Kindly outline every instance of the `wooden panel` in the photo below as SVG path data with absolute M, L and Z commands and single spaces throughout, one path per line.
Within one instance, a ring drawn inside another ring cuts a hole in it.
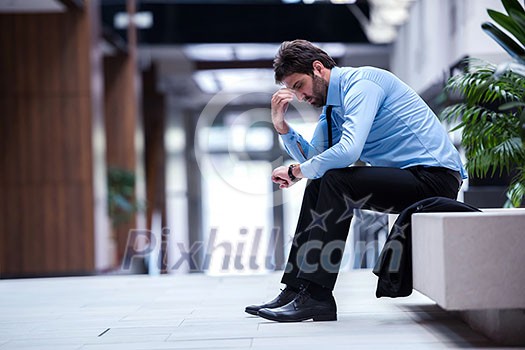
M 70 216 L 72 217 L 68 218 L 69 226 L 67 245 L 68 249 L 72 254 L 67 255 L 68 257 L 67 263 L 69 268 L 73 271 L 80 269 L 80 261 L 83 261 L 84 253 L 82 246 L 82 238 L 81 236 L 83 231 L 82 224 L 82 215 L 79 215 L 83 208 L 83 204 L 81 198 L 82 192 L 79 190 L 80 186 L 72 186 L 68 189 L 67 200 L 70 203 L 75 203 L 75 206 L 80 209 L 73 211 L 69 211 Z
M 6 113 L 4 117 L 6 121 L 6 127 L 7 131 L 5 143 L 6 148 L 3 149 L 7 150 L 11 147 L 17 147 L 18 138 L 17 127 L 18 119 L 11 117 L 17 115 L 17 104 L 16 100 L 7 100 L 6 107 Z M 7 182 L 14 182 L 14 178 L 16 180 L 18 163 L 16 159 L 15 155 L 9 152 L 5 152 L 6 162 L 5 174 Z
M 105 113 L 106 139 L 107 151 L 106 156 L 108 167 L 116 167 L 134 171 L 136 166 L 135 138 L 137 125 L 137 112 L 135 100 L 134 67 L 134 62 L 132 57 L 128 55 L 119 55 L 117 56 L 105 58 L 104 62 L 105 98 Z M 136 221 L 134 216 L 129 222 L 119 225 L 113 232 L 116 241 L 117 255 L 117 264 L 120 265 L 126 248 L 127 238 L 130 229 L 136 228 Z
M 81 133 L 78 121 L 81 117 L 76 111 L 78 107 L 78 99 L 69 98 L 61 100 L 61 106 L 62 108 L 59 122 L 63 129 L 69 131 L 62 134 L 62 147 L 63 151 L 62 158 L 63 168 L 62 181 L 67 181 L 68 178 L 71 182 L 80 181 L 79 171 L 77 166 L 76 166 L 79 161 L 79 156 L 81 153 L 81 144 L 79 140 L 78 134 Z
M 7 221 L 5 215 L 7 211 L 6 206 L 7 206 L 6 199 L 6 188 L 0 185 L 0 242 L 2 242 L 2 245 L 5 246 L 7 241 L 6 226 Z M 6 253 L 5 248 L 0 248 L 0 278 L 2 277 L 2 273 L 5 271 L 7 264 Z
M 164 144 L 165 122 L 165 102 L 164 95 L 157 91 L 156 69 L 152 68 L 143 74 L 143 89 L 144 93 L 143 110 L 143 116 L 145 136 L 145 153 L 146 175 L 147 197 L 148 206 L 147 211 L 147 227 L 151 227 L 152 212 L 157 211 L 162 214 L 163 219 L 165 219 L 166 202 L 165 197 L 165 171 L 166 157 Z M 166 225 L 165 221 L 162 226 Z
M 8 205 L 6 205 L 6 219 L 7 223 L 6 228 L 6 238 L 4 248 L 6 250 L 7 262 L 6 271 L 10 273 L 20 273 L 22 270 L 22 253 L 21 234 L 20 230 L 21 224 L 20 197 L 18 194 L 18 188 L 14 186 L 6 188 L 6 196 Z
M 45 15 L 45 17 L 50 17 L 46 20 L 43 15 L 38 15 L 40 23 L 39 27 L 46 35 L 40 47 L 39 53 L 41 54 L 41 64 L 39 68 L 42 73 L 40 80 L 40 88 L 36 86 L 36 90 L 39 91 L 42 96 L 58 96 L 69 91 L 61 91 L 60 80 L 60 71 L 64 69 L 65 66 L 76 63 L 74 61 L 70 62 L 66 62 L 61 55 L 61 44 L 59 41 L 60 29 L 60 15 L 53 14 L 51 15 Z M 78 77 L 72 76 L 71 79 L 74 79 Z
M 64 66 L 60 71 L 60 82 L 63 90 L 73 94 L 79 94 L 79 80 L 86 78 L 84 77 L 80 77 L 80 70 L 90 70 L 85 66 L 80 67 L 79 54 L 77 45 L 77 40 L 74 39 L 79 35 L 78 30 L 77 15 L 69 15 L 61 23 L 59 31 L 61 46 L 61 59 L 65 62 L 75 62 L 78 64 Z M 82 92 L 86 93 L 87 89 Z
M 2 150 L 0 162 L 0 276 L 14 276 L 92 272 L 94 268 L 94 228 L 92 120 L 92 82 L 91 51 L 94 42 L 91 38 L 91 9 L 58 14 L 0 14 L 0 116 L 0 146 Z
M 5 150 L 0 153 L 0 187 L 6 183 L 7 179 L 8 165 L 7 161 L 8 155 L 6 151 L 8 148 L 7 146 L 9 143 L 8 137 L 9 133 L 8 126 L 9 118 L 6 117 L 7 113 L 9 113 L 8 107 L 9 105 L 6 97 L 0 95 L 0 111 L 5 114 L 0 116 L 0 150 Z M 2 196 L 3 192 L 0 192 L 0 201 Z
M 5 249 L 7 238 L 7 221 L 6 217 L 7 211 L 7 200 L 8 200 L 6 188 L 6 172 L 7 168 L 6 155 L 5 149 L 7 149 L 6 144 L 7 132 L 7 118 L 0 116 L 0 149 L 5 151 L 0 152 L 0 243 L 0 279 L 7 265 L 6 249 Z M 2 97 L 0 92 L 0 111 L 7 112 L 6 102 L 7 98 Z M 0 42 L 2 39 L 2 35 L 0 32 Z M 2 29 L 2 25 L 0 21 L 0 30 Z M 2 44 L 0 43 L 0 49 L 2 49 Z M 1 68 L 0 72 L 2 72 Z
M 37 57 L 40 57 L 40 53 L 42 49 L 47 49 L 47 47 L 42 48 L 34 39 L 40 36 L 39 27 L 37 21 L 39 17 L 35 15 L 31 17 L 31 22 L 27 23 L 25 28 L 26 32 L 25 40 L 29 42 L 33 41 L 33 45 L 26 49 L 27 54 L 33 55 Z M 26 62 L 25 71 L 27 75 L 27 91 L 29 92 L 34 89 L 35 86 L 39 86 L 38 73 L 39 69 L 42 69 L 46 67 L 41 67 L 41 60 L 29 57 Z M 36 56 L 35 53 L 35 49 L 38 50 Z
M 0 94 L 7 95 L 12 88 L 10 84 L 13 80 L 12 76 L 14 72 L 14 64 L 16 56 L 16 53 L 14 49 L 14 38 L 13 33 L 14 19 L 10 16 L 0 15 L 0 53 L 1 51 L 0 60 Z
M 43 218 L 43 230 L 36 235 L 41 241 L 44 247 L 44 259 L 41 263 L 46 271 L 53 271 L 55 261 L 57 252 L 55 248 L 56 243 L 54 242 L 56 236 L 52 230 L 54 220 L 53 211 L 53 203 L 51 199 L 53 188 L 48 185 L 38 186 L 37 192 L 41 192 L 41 200 L 39 200 L 44 215 Z M 25 270 L 29 272 L 32 270 Z
M 43 154 L 41 173 L 41 175 L 45 185 L 53 181 L 53 173 L 57 166 L 58 160 L 56 154 L 57 148 L 60 146 L 56 144 L 55 139 L 56 132 L 60 132 L 56 128 L 57 126 L 54 122 L 54 117 L 59 111 L 58 98 L 48 97 L 42 103 L 41 115 L 38 117 L 43 119 L 42 128 L 42 132 L 38 138 L 39 147 L 43 148 L 45 151 Z
M 83 251 L 82 259 L 78 263 L 81 268 L 84 268 L 85 264 L 89 266 L 94 266 L 95 261 L 94 256 L 95 249 L 94 248 L 94 239 L 88 240 L 82 239 L 88 234 L 94 232 L 93 220 L 86 216 L 82 215 L 78 223 L 82 225 L 80 230 L 78 231 L 80 236 L 77 243 Z M 83 206 L 84 212 L 86 212 L 93 209 L 95 204 L 94 199 L 92 195 L 92 190 L 87 188 L 87 186 L 81 186 L 82 193 L 81 197 L 83 201 Z
M 24 53 L 23 49 L 24 45 L 19 45 L 19 40 L 24 40 L 21 37 L 21 31 L 24 26 L 24 24 L 19 14 L 16 19 L 13 23 L 14 37 L 14 44 L 13 51 L 15 55 L 14 59 L 15 58 L 13 66 L 13 74 L 11 83 L 11 89 L 14 93 L 19 94 L 22 92 L 23 86 L 23 78 L 22 76 L 23 66 L 27 58 L 26 57 L 22 57 Z
M 45 213 L 43 210 L 43 194 L 42 187 L 35 183 L 30 189 L 31 200 L 29 208 L 30 217 L 28 217 L 29 227 L 28 225 L 29 234 L 32 238 L 33 263 L 34 265 L 32 269 L 37 274 L 44 273 L 50 270 L 46 270 L 46 266 L 44 265 L 45 257 L 48 253 L 44 248 L 44 241 L 47 230 L 43 230 L 44 225 Z
M 134 102 L 135 96 L 133 80 L 133 72 L 130 66 L 130 60 L 128 56 L 122 55 L 105 59 L 105 117 L 107 138 L 107 163 L 111 165 L 130 169 L 134 169 L 135 165 L 135 155 L 133 151 L 135 148 L 135 140 L 136 118 L 137 113 Z
M 160 213 L 162 218 L 162 227 L 167 226 L 166 215 L 166 181 L 165 177 L 166 169 L 166 153 L 164 145 L 165 121 L 165 102 L 164 95 L 157 90 L 157 74 L 154 66 L 143 74 L 143 121 L 145 137 L 145 156 L 147 200 L 148 205 L 147 210 L 147 227 L 151 229 L 152 217 L 155 212 Z M 161 266 L 161 271 L 166 273 L 167 269 L 166 265 L 168 252 L 165 248 L 167 243 L 166 238 L 162 235 Z
M 79 78 L 76 83 L 79 93 L 84 94 L 89 94 L 92 90 L 92 82 L 91 80 L 92 76 L 90 68 L 93 69 L 91 59 L 91 55 L 92 47 L 81 42 L 75 40 L 76 46 L 77 44 L 76 51 L 77 56 L 76 60 L 77 66 L 77 74 Z M 92 31 L 87 21 L 88 20 L 86 16 L 80 16 L 80 12 L 76 12 L 75 25 L 74 27 L 77 37 L 86 38 L 86 41 L 91 40 Z M 97 6 L 93 0 L 90 3 L 92 13 L 97 10 L 100 11 L 100 7 L 97 8 Z M 102 62 L 99 62 L 101 67 L 95 67 L 101 69 L 100 75 L 102 73 Z M 98 46 L 98 43 L 93 44 Z
M 19 253 L 21 253 L 22 262 L 21 269 L 25 270 L 32 265 L 34 257 L 32 249 L 32 241 L 36 239 L 30 230 L 30 226 L 29 221 L 32 221 L 31 202 L 33 198 L 30 186 L 20 186 L 17 191 L 17 195 L 19 202 L 19 207 L 26 209 L 22 212 L 16 214 L 20 216 L 17 231 L 20 236 L 21 244 Z
M 17 109 L 16 118 L 17 122 L 16 135 L 17 140 L 16 141 L 18 152 L 18 159 L 15 160 L 17 165 L 16 182 L 20 184 L 27 183 L 29 178 L 29 174 L 31 171 L 31 167 L 28 149 L 28 144 L 29 140 L 26 136 L 30 118 L 28 105 L 23 97 L 17 97 L 16 101 L 17 105 Z

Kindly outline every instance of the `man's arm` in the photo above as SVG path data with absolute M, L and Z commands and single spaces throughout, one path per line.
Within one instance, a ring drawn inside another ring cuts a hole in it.
M 272 97 L 271 103 L 272 111 L 272 122 L 276 131 L 279 133 L 284 145 L 286 151 L 292 158 L 301 163 L 314 156 L 321 153 L 326 147 L 327 142 L 323 136 L 325 127 L 320 123 L 318 125 L 311 142 L 307 141 L 288 124 L 285 119 L 285 114 L 289 104 L 293 99 L 293 91 L 284 88 L 277 91 Z M 321 115 L 321 122 L 324 120 L 323 115 Z
M 277 132 L 281 135 L 287 134 L 289 131 L 289 127 L 284 117 L 288 107 L 289 103 L 293 101 L 293 93 L 290 89 L 282 88 L 277 91 L 272 97 L 271 102 L 271 116 L 273 125 Z
M 382 87 L 368 80 L 361 80 L 345 91 L 343 104 L 344 114 L 344 122 L 342 128 L 342 135 L 340 141 L 332 147 L 302 163 L 300 169 L 303 176 L 307 178 L 315 179 L 323 176 L 325 172 L 331 169 L 342 168 L 349 166 L 359 159 L 372 126 L 375 117 L 385 98 L 385 93 Z

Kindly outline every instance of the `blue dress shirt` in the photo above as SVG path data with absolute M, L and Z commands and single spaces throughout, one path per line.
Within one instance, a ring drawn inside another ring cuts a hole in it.
M 458 152 L 451 142 L 445 130 L 436 116 L 416 92 L 390 72 L 373 67 L 347 68 L 334 67 L 331 72 L 327 96 L 327 105 L 332 105 L 332 122 L 333 146 L 328 149 L 327 126 L 324 106 L 311 142 L 307 141 L 291 127 L 288 133 L 281 136 L 286 150 L 292 158 L 301 163 L 301 171 L 306 178 L 316 179 L 323 176 L 325 172 L 331 169 L 348 167 L 359 159 L 373 166 L 405 168 L 419 165 L 441 167 L 459 171 L 463 179 L 467 177 Z

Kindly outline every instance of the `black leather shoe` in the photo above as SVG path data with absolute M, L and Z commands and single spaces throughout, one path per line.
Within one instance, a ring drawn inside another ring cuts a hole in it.
M 266 303 L 258 305 L 250 305 L 245 308 L 245 312 L 254 315 L 258 315 L 258 311 L 263 308 L 277 308 L 287 304 L 295 298 L 298 293 L 292 291 L 289 287 L 285 287 L 277 297 L 270 301 Z
M 303 289 L 297 295 L 291 302 L 281 307 L 271 309 L 267 308 L 261 308 L 257 315 L 266 319 L 281 322 L 298 322 L 313 319 L 313 321 L 337 321 L 337 309 L 335 301 L 332 295 L 326 300 L 320 301 L 313 299 L 307 291 Z

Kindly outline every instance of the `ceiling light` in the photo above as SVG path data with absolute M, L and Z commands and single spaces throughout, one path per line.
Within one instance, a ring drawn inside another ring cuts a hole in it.
M 357 0 L 330 0 L 331 3 L 336 4 L 352 4 L 356 3 Z
M 153 27 L 153 16 L 152 12 L 147 11 L 143 12 L 138 12 L 134 14 L 132 19 L 135 26 L 139 29 L 147 29 Z M 126 29 L 129 24 L 129 14 L 126 12 L 120 12 L 115 14 L 114 21 L 114 27 L 118 29 Z

